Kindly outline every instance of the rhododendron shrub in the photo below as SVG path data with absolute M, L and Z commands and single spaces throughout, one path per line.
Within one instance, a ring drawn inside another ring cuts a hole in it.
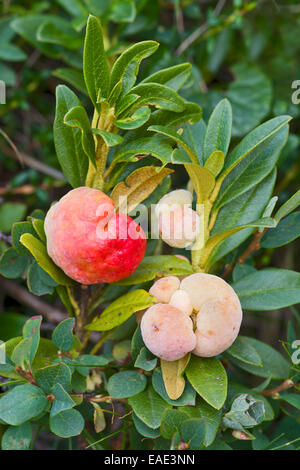
M 160 44 L 150 40 L 105 51 L 101 23 L 95 16 L 90 16 L 86 27 L 83 52 L 83 78 L 77 70 L 82 88 L 91 101 L 84 107 L 75 92 L 65 85 L 57 86 L 53 134 L 56 154 L 66 180 L 46 212 L 36 209 L 25 221 L 14 224 L 9 245 L 0 260 L 0 273 L 6 277 L 26 281 L 30 293 L 22 290 L 23 298 L 46 295 L 51 303 L 59 301 L 64 320 L 57 322 L 57 311 L 51 318 L 58 323 L 53 332 L 43 317 L 45 309 L 27 320 L 21 332 L 1 345 L 0 375 L 5 381 L 0 398 L 0 431 L 2 448 L 30 448 L 33 437 L 43 430 L 70 444 L 97 449 L 108 448 L 117 432 L 122 436 L 117 445 L 129 449 L 236 449 L 241 439 L 246 448 L 267 446 L 272 436 L 272 421 L 280 409 L 292 416 L 299 407 L 299 366 L 295 331 L 290 323 L 287 338 L 280 351 L 254 337 L 246 335 L 243 320 L 254 314 L 253 329 L 260 323 L 264 312 L 292 306 L 300 302 L 300 274 L 291 270 L 265 267 L 256 258 L 257 249 L 271 250 L 293 240 L 291 229 L 300 200 L 299 191 L 289 200 L 284 193 L 278 203 L 276 189 L 276 163 L 288 139 L 290 115 L 277 116 L 261 124 L 239 141 L 232 134 L 232 107 L 226 98 L 219 102 L 208 119 L 202 119 L 202 109 L 198 104 L 188 101 L 186 87 L 191 86 L 191 64 L 185 63 L 159 70 L 159 55 L 154 70 L 146 76 L 149 67 L 139 72 L 140 63 L 155 53 Z M 180 188 L 178 174 L 189 188 Z

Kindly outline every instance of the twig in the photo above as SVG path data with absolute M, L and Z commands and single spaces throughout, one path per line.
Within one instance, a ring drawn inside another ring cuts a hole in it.
M 185 39 L 177 49 L 175 52 L 175 55 L 180 55 L 195 41 L 204 33 L 208 30 L 209 26 L 207 22 L 205 22 L 198 28 L 189 36 Z M 226 0 L 219 0 L 219 1 L 214 10 L 214 15 L 217 16 L 220 14 L 224 7 L 226 3 Z
M 4 233 L 0 232 L 0 241 L 2 241 L 8 244 L 11 244 L 11 236 L 3 234 Z
M 260 395 L 276 398 L 279 396 L 279 392 L 284 391 L 295 386 L 295 384 L 292 380 L 288 379 L 278 386 L 271 389 L 263 390 Z
M 33 168 L 42 173 L 52 177 L 58 180 L 65 181 L 63 173 L 49 166 L 42 162 L 41 162 L 26 154 L 21 152 L 18 152 L 24 164 L 32 168 Z M 5 145 L 1 145 L 1 151 L 8 156 L 20 160 L 16 157 L 16 153 L 12 149 Z
M 223 279 L 227 279 L 232 273 L 234 269 L 237 264 L 243 264 L 246 260 L 249 257 L 256 251 L 260 248 L 260 242 L 267 229 L 266 229 L 262 232 L 260 232 L 256 231 L 255 233 L 252 241 L 248 247 L 242 254 L 238 259 L 236 263 L 233 264 L 228 266 L 225 270 L 222 276 Z
M 33 295 L 24 288 L 18 284 L 10 280 L 4 278 L 0 276 L 1 286 L 6 293 L 19 302 L 31 308 L 37 312 L 45 316 L 49 322 L 58 323 L 65 319 L 67 316 L 67 314 L 57 308 L 51 306 L 41 300 L 37 297 Z

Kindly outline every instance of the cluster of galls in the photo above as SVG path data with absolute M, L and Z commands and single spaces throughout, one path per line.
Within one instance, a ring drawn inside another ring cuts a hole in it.
M 91 284 L 116 282 L 131 275 L 144 257 L 146 246 L 146 237 L 141 227 L 125 214 L 117 213 L 112 199 L 100 191 L 86 187 L 80 187 L 71 191 L 50 208 L 45 220 L 45 230 L 47 238 L 47 250 L 54 262 L 71 278 L 82 284 Z M 242 311 L 239 299 L 229 284 L 217 276 L 201 273 L 196 273 L 181 279 L 171 276 L 157 280 L 150 290 L 158 302 L 144 313 L 141 323 L 142 336 L 147 347 L 153 354 L 167 361 L 178 360 L 191 351 L 198 356 L 209 357 L 220 354 L 232 344 L 238 334 L 242 318 Z M 200 220 L 198 215 L 192 208 L 192 192 L 184 190 L 176 190 L 164 196 L 155 209 L 161 238 L 169 245 L 182 248 L 191 246 L 200 234 Z
M 147 310 L 142 317 L 141 324 L 141 332 L 146 346 L 153 354 L 167 361 L 173 361 L 184 357 L 187 353 L 192 352 L 197 356 L 208 357 L 216 356 L 226 350 L 234 341 L 238 334 L 242 319 L 242 309 L 238 298 L 231 286 L 222 279 L 213 275 L 202 273 L 196 273 L 186 277 L 182 280 L 174 276 L 170 276 L 157 280 L 149 291 L 155 296 L 158 302 Z

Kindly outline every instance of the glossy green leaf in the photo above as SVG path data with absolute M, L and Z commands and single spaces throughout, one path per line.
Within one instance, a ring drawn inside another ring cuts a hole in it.
M 46 249 L 45 245 L 39 240 L 30 234 L 28 233 L 21 235 L 20 241 L 31 253 L 34 257 L 39 265 L 59 284 L 66 285 L 72 284 L 72 281 L 64 274 L 62 270 L 55 265 L 49 256 Z
M 158 437 L 160 434 L 160 430 L 159 428 L 155 429 L 153 429 L 149 427 L 141 420 L 134 414 L 133 415 L 133 421 L 135 426 L 137 430 L 141 435 L 145 437 L 154 439 Z
M 152 280 L 156 277 L 160 277 L 170 275 L 175 275 L 192 274 L 193 270 L 191 264 L 187 261 L 171 255 L 158 255 L 156 256 L 146 256 L 142 261 L 136 271 L 130 276 L 128 278 L 118 282 L 118 285 L 128 285 L 137 284 L 145 282 Z
M 151 114 L 151 110 L 146 106 L 145 106 L 138 109 L 130 116 L 126 118 L 119 120 L 115 121 L 115 126 L 121 129 L 127 130 L 136 129 L 140 127 L 145 124 L 148 120 Z
M 129 403 L 135 413 L 141 421 L 151 428 L 155 429 L 159 427 L 161 423 L 163 413 L 166 408 L 169 408 L 169 405 L 156 393 L 150 384 L 147 389 L 140 393 L 134 396 L 129 398 Z
M 28 384 L 17 386 L 0 398 L 0 418 L 8 424 L 16 426 L 20 425 L 42 413 L 46 408 L 48 401 L 46 396 L 40 388 L 33 385 Z
M 71 128 L 64 123 L 64 117 L 73 107 L 80 106 L 80 102 L 74 93 L 69 88 L 64 85 L 59 85 L 56 90 L 56 112 L 53 129 L 54 133 L 54 140 L 57 157 L 66 178 L 73 187 L 84 185 L 86 175 L 88 166 L 88 159 L 83 149 L 81 141 L 81 130 L 77 128 Z
M 227 396 L 227 374 L 221 362 L 215 358 L 201 358 L 193 355 L 186 370 L 186 376 L 198 394 L 209 404 L 216 409 L 220 409 L 223 405 Z
M 143 41 L 131 46 L 124 51 L 115 62 L 113 67 L 111 71 L 110 84 L 110 92 L 118 82 L 121 78 L 122 82 L 123 94 L 127 93 L 134 84 L 135 83 L 141 61 L 145 58 L 150 56 L 155 52 L 159 45 L 156 41 Z
M 84 420 L 82 416 L 79 411 L 72 409 L 62 411 L 54 416 L 50 416 L 50 428 L 51 432 L 63 438 L 68 438 L 79 435 L 82 431 L 84 427 Z
M 180 397 L 176 400 L 172 400 L 167 394 L 164 382 L 160 368 L 156 368 L 153 373 L 152 378 L 152 384 L 155 390 L 165 401 L 171 405 L 176 406 L 195 406 L 196 398 L 196 393 L 192 386 L 186 380 L 184 390 Z
M 45 393 L 49 394 L 52 393 L 52 389 L 56 384 L 60 384 L 67 392 L 71 392 L 71 372 L 69 367 L 62 363 L 60 364 L 47 366 L 37 370 L 35 374 L 35 379 L 39 386 L 43 389 Z
M 166 409 L 162 417 L 162 422 L 160 427 L 161 435 L 166 439 L 171 439 L 176 432 L 180 432 L 181 427 L 182 423 L 190 417 L 184 411 L 172 409 Z
M 21 255 L 13 248 L 9 248 L 3 252 L 0 258 L 0 274 L 8 278 L 12 279 L 16 279 L 22 276 L 28 265 L 29 260 L 27 255 Z
M 88 116 L 84 107 L 80 106 L 76 106 L 71 108 L 64 117 L 64 123 L 69 126 L 75 128 L 73 127 L 81 129 L 82 139 L 82 146 L 87 156 L 96 167 L 95 158 L 95 143 L 92 132 Z
M 204 420 L 201 418 L 191 418 L 191 419 L 184 421 L 181 426 L 181 434 L 183 442 L 188 442 L 189 446 L 189 449 L 193 450 L 193 449 L 197 450 L 202 448 L 205 437 L 206 429 Z
M 221 421 L 222 414 L 222 410 L 217 410 L 211 406 L 204 400 L 200 399 L 197 403 L 197 409 L 200 413 L 200 417 L 201 417 L 205 424 L 205 436 L 203 442 L 204 446 L 207 447 L 211 445 L 214 441 L 220 425 Z
M 110 147 L 121 144 L 123 141 L 124 140 L 123 137 L 117 134 L 105 131 L 98 129 L 92 129 L 92 132 L 97 135 L 100 135 L 103 139 L 107 146 Z
M 34 261 L 30 266 L 27 273 L 27 285 L 29 290 L 34 294 L 39 296 L 47 294 L 51 294 L 54 292 L 54 288 L 58 284 Z
M 246 371 L 259 377 L 263 377 L 267 378 L 271 377 L 273 379 L 286 379 L 289 375 L 290 365 L 279 352 L 274 349 L 270 346 L 256 339 L 248 337 L 244 337 L 249 343 L 257 352 L 261 358 L 262 362 L 262 366 L 255 366 L 236 359 L 232 357 L 230 360 L 234 364 Z
M 155 303 L 155 298 L 143 289 L 137 289 L 122 296 L 113 302 L 104 310 L 99 318 L 95 318 L 91 323 L 86 326 L 86 329 L 96 331 L 102 331 L 109 330 L 123 323 L 135 312 L 149 307 Z
M 83 72 L 86 85 L 89 95 L 95 107 L 97 107 L 97 102 L 98 96 L 105 98 L 108 96 L 109 86 L 109 70 L 104 47 L 102 29 L 100 22 L 95 16 L 90 15 L 88 20 L 84 45 L 83 64 Z
M 63 353 L 67 352 L 67 351 L 71 350 L 73 343 L 73 330 L 75 323 L 75 319 L 69 318 L 60 323 L 53 332 L 52 336 L 52 340 L 55 346 Z
M 192 67 L 190 63 L 182 63 L 184 64 L 175 65 L 158 71 L 145 78 L 141 83 L 159 83 L 167 86 L 171 88 L 177 92 L 182 87 L 189 77 L 192 71 Z
M 223 99 L 225 100 L 220 101 L 214 110 L 209 119 L 205 134 L 203 152 L 205 162 L 214 151 L 222 151 L 226 155 L 228 150 L 231 137 L 232 123 L 232 111 L 230 103 L 227 99 Z
M 55 397 L 55 398 L 52 405 L 50 415 L 52 417 L 63 411 L 70 409 L 71 409 L 75 406 L 75 402 L 71 399 L 70 395 L 66 392 L 62 386 L 59 383 L 54 385 L 52 389 L 52 393 Z
M 159 109 L 163 109 L 171 111 L 179 112 L 184 111 L 185 107 L 184 100 L 173 90 L 164 85 L 156 83 L 147 83 L 143 84 L 140 84 L 132 88 L 131 92 L 138 95 L 140 97 L 137 102 L 132 105 L 133 109 L 135 109 L 143 105 L 152 105 Z
M 276 213 L 274 217 L 277 221 L 279 221 L 284 217 L 285 217 L 289 214 L 300 205 L 300 190 L 298 190 L 287 202 L 280 207 L 280 208 Z
M 300 302 L 300 274 L 294 271 L 283 269 L 270 268 L 260 270 L 246 276 L 233 284 L 233 288 L 238 295 L 243 308 L 250 310 L 272 310 L 286 307 Z
M 20 254 L 25 254 L 30 256 L 30 251 L 20 242 L 20 238 L 23 234 L 27 233 L 31 233 L 34 236 L 36 236 L 36 231 L 33 226 L 32 222 L 28 221 L 24 221 L 22 222 L 18 222 L 14 224 L 13 223 L 12 232 L 12 243 L 14 247 L 18 252 Z
M 149 371 L 153 370 L 156 367 L 157 363 L 157 358 L 150 353 L 150 351 L 148 351 L 146 347 L 142 347 L 138 355 L 134 364 L 134 367 Z
M 14 223 L 19 221 L 23 219 L 26 213 L 26 207 L 24 204 L 18 203 L 7 202 L 0 205 L 0 231 L 6 233 L 10 231 Z
M 249 343 L 246 338 L 242 336 L 238 336 L 232 345 L 226 350 L 226 354 L 235 358 L 241 361 L 251 365 L 258 366 L 262 365 L 262 360 L 257 351 Z
M 38 316 L 34 316 L 30 318 L 30 319 L 26 321 L 23 327 L 23 338 L 26 339 L 28 338 L 32 340 L 32 344 L 30 354 L 30 363 L 32 364 L 37 353 L 40 341 L 40 329 L 42 321 L 42 317 L 43 316 L 39 315 Z
M 289 215 L 279 222 L 276 228 L 267 231 L 263 237 L 261 241 L 260 246 L 264 248 L 275 248 L 286 245 L 296 239 L 300 236 L 300 212 L 289 214 Z
M 222 208 L 219 212 L 211 234 L 211 236 L 231 229 L 238 225 L 245 225 L 259 218 L 264 211 L 267 202 L 270 198 L 274 187 L 276 176 L 276 172 L 274 169 L 257 187 L 253 188 Z M 231 251 L 238 246 L 251 235 L 254 229 L 246 228 L 230 236 L 218 245 L 215 250 L 213 250 L 210 256 L 208 267 Z
M 21 450 L 29 450 L 32 438 L 32 425 L 28 421 L 18 426 L 9 426 L 6 430 L 2 437 L 1 446 L 2 450 L 14 450 L 12 451 Z
M 227 204 L 259 183 L 272 171 L 275 166 L 281 151 L 287 140 L 288 136 L 288 126 L 285 126 L 273 135 L 262 144 L 257 147 L 249 154 L 228 174 L 223 183 L 218 197 L 215 206 L 219 208 Z
M 113 374 L 108 381 L 107 388 L 109 395 L 115 398 L 126 398 L 131 397 L 140 393 L 145 389 L 147 384 L 147 380 L 145 375 L 134 371 L 124 371 Z

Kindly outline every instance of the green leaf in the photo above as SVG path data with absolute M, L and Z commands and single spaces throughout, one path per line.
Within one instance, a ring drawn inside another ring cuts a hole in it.
M 0 231 L 6 233 L 10 232 L 12 227 L 15 222 L 18 222 L 24 218 L 26 211 L 26 205 L 19 203 L 14 203 L 8 202 L 0 205 Z
M 27 320 L 23 327 L 23 338 L 27 340 L 27 338 L 32 340 L 32 343 L 30 355 L 30 364 L 32 364 L 37 353 L 40 341 L 40 329 L 42 321 L 42 316 L 38 315 L 40 316 L 34 316 Z
M 135 426 L 137 430 L 141 435 L 145 437 L 154 439 L 158 437 L 160 434 L 160 430 L 159 428 L 155 429 L 153 429 L 149 427 L 134 414 L 133 415 L 133 421 Z
M 18 426 L 9 426 L 5 432 L 2 437 L 1 446 L 2 450 L 29 450 L 32 438 L 32 427 L 30 422 L 26 422 Z
M 163 135 L 173 140 L 184 149 L 184 150 L 189 156 L 192 162 L 197 164 L 198 162 L 197 156 L 181 136 L 181 135 L 172 128 L 167 126 L 166 126 L 153 125 L 148 128 L 148 131 L 152 131 Z
M 257 187 L 253 188 L 222 208 L 219 212 L 210 236 L 232 229 L 237 226 L 245 225 L 259 218 L 264 211 L 267 202 L 271 196 L 274 187 L 276 176 L 276 170 L 273 170 Z M 230 252 L 250 236 L 253 231 L 251 228 L 246 228 L 228 237 L 213 250 L 210 256 L 207 268 Z
M 58 68 L 52 72 L 54 76 L 68 83 L 85 95 L 88 95 L 87 90 L 85 84 L 83 75 L 82 71 L 76 70 L 77 69 L 65 68 Z
M 285 402 L 299 410 L 300 410 L 300 395 L 295 393 L 280 393 L 279 399 Z
M 197 156 L 198 158 L 199 164 L 203 166 L 205 162 L 204 161 L 203 149 L 205 133 L 206 133 L 206 126 L 203 120 L 200 120 L 199 122 L 188 124 L 189 123 L 184 124 L 183 129 L 182 138 L 187 142 Z
M 160 361 L 163 380 L 164 384 L 167 394 L 170 399 L 175 400 L 179 399 L 182 395 L 186 385 L 185 380 L 183 376 L 185 370 L 190 359 L 190 354 L 186 354 L 183 358 L 175 361 L 166 361 L 162 359 Z
M 184 111 L 185 107 L 184 100 L 173 90 L 164 85 L 156 83 L 146 83 L 144 84 L 140 84 L 132 88 L 131 92 L 138 95 L 140 98 L 132 106 L 133 109 L 139 108 L 142 105 L 152 105 L 159 109 L 165 109 L 171 111 L 179 112 Z
M 287 217 L 280 221 L 276 228 L 267 231 L 260 242 L 260 246 L 264 248 L 275 248 L 286 245 L 296 239 L 300 236 L 300 212 L 296 212 L 288 215 Z
M 126 294 L 120 297 L 109 305 L 102 313 L 100 317 L 95 319 L 84 328 L 94 331 L 102 331 L 109 330 L 123 323 L 135 312 L 149 307 L 155 303 L 155 298 L 143 289 L 137 289 Z
M 288 124 L 291 119 L 291 116 L 280 116 L 270 120 L 259 126 L 252 131 L 245 137 L 242 140 L 234 149 L 226 159 L 224 168 L 221 176 L 228 175 L 236 165 L 249 156 L 248 162 L 260 158 L 262 151 L 265 155 L 265 148 L 271 145 L 271 150 L 276 152 L 276 147 L 272 146 L 273 138 L 280 130 Z
M 224 232 L 220 233 L 216 233 L 211 237 L 209 239 L 205 246 L 205 251 L 209 252 L 216 247 L 224 240 L 234 234 L 238 232 L 247 228 L 256 227 L 261 228 L 270 227 L 272 228 L 276 226 L 276 221 L 269 217 L 265 217 L 246 224 L 240 226 L 234 227 Z
M 128 285 L 137 284 L 145 282 L 152 280 L 156 277 L 161 277 L 169 275 L 175 275 L 192 274 L 193 270 L 191 264 L 187 261 L 171 255 L 159 255 L 155 256 L 146 256 L 142 261 L 135 272 L 127 278 L 117 283 L 119 285 Z
M 27 255 L 21 255 L 13 248 L 9 248 L 1 254 L 0 263 L 0 274 L 7 278 L 16 279 L 22 276 L 28 265 L 29 260 Z
M 262 366 L 255 366 L 236 359 L 232 357 L 230 360 L 232 362 L 242 369 L 245 370 L 254 375 L 261 377 L 276 379 L 287 379 L 289 376 L 290 365 L 283 357 L 281 354 L 270 346 L 264 343 L 253 338 L 248 337 L 244 337 L 253 348 L 254 348 L 261 358 L 262 362 Z
M 87 354 L 85 354 L 76 358 L 74 362 L 73 361 L 74 366 L 76 363 L 76 371 L 80 374 L 85 377 L 87 376 L 91 368 L 100 367 L 101 367 L 111 362 L 112 358 L 109 356 L 102 355 L 98 356 L 91 355 Z
M 17 426 L 41 414 L 46 408 L 48 401 L 42 390 L 36 386 L 28 384 L 17 386 L 0 398 L 0 419 L 11 425 Z
M 10 67 L 9 67 L 3 63 L 0 63 L 0 73 L 1 79 L 5 82 L 7 86 L 11 86 L 15 85 L 17 77 L 15 71 Z
M 52 390 L 52 394 L 54 394 L 55 398 L 53 402 L 50 414 L 51 418 L 52 417 L 63 411 L 73 408 L 75 405 L 75 403 L 70 396 L 59 383 L 53 386 Z
M 112 375 L 108 381 L 107 388 L 109 395 L 115 398 L 126 398 L 131 397 L 140 393 L 145 389 L 147 384 L 147 380 L 145 375 L 134 371 L 124 371 Z
M 72 128 L 65 125 L 64 118 L 68 111 L 77 106 L 80 106 L 80 102 L 74 93 L 69 88 L 64 85 L 59 85 L 56 89 L 56 112 L 53 129 L 54 133 L 54 140 L 57 157 L 58 159 L 64 174 L 69 183 L 75 188 L 84 184 L 88 166 L 88 159 L 82 146 L 81 130 L 77 128 Z
M 199 129 L 204 125 L 202 120 L 201 123 L 203 124 L 198 123 L 202 116 L 202 108 L 195 103 L 191 103 L 187 102 L 184 110 L 180 112 L 176 112 L 164 110 L 158 110 L 152 113 L 148 123 L 151 125 L 165 125 L 171 127 L 176 127 L 182 124 L 184 130 L 182 135 L 184 139 L 191 147 L 197 153 L 198 146 L 201 145 L 201 140 L 199 144 L 201 136 L 198 131 L 198 136 L 194 136 L 197 140 L 197 145 L 195 150 L 195 143 L 191 136 L 190 128 L 194 129 L 195 123 L 197 123 L 196 127 Z M 183 125 L 184 123 L 189 123 L 193 125 L 191 126 L 187 124 Z M 200 164 L 202 162 L 199 159 Z
M 145 58 L 150 56 L 155 52 L 159 45 L 156 41 L 146 41 L 140 42 L 126 49 L 115 62 L 113 67 L 111 71 L 110 84 L 110 92 L 121 79 L 122 81 L 123 94 L 127 93 L 134 84 L 135 83 L 141 61 Z
M 190 76 L 192 71 L 192 67 L 190 63 L 182 63 L 184 64 L 175 65 L 161 70 L 152 74 L 142 81 L 141 83 L 157 83 L 165 85 L 170 88 L 177 92 L 184 84 Z
M 69 318 L 60 323 L 53 332 L 52 336 L 52 340 L 57 349 L 64 353 L 72 349 L 73 341 L 73 330 L 75 323 L 75 319 Z
M 120 116 L 122 114 L 135 102 L 136 102 L 139 97 L 138 95 L 129 93 L 130 94 L 124 95 L 126 96 L 121 97 L 116 105 L 115 114 L 116 116 Z M 117 86 L 116 84 L 115 87 Z
M 0 315 L 0 322 L 1 340 L 6 341 L 14 337 L 21 336 L 22 332 L 23 326 L 27 318 L 22 314 L 16 313 L 9 311 L 7 313 L 5 312 Z
M 162 421 L 160 428 L 161 435 L 166 439 L 171 439 L 176 432 L 180 432 L 181 426 L 183 422 L 189 418 L 188 414 L 183 411 L 179 410 L 171 409 L 166 409 L 163 414 Z
M 146 390 L 134 396 L 129 398 L 129 404 L 138 418 L 148 426 L 153 429 L 155 429 L 159 427 L 161 423 L 163 413 L 166 408 L 169 408 L 169 405 L 156 393 L 150 384 Z
M 103 43 L 103 36 L 100 21 L 94 16 L 90 15 L 88 19 L 84 45 L 83 64 L 83 72 L 86 85 L 89 95 L 95 107 L 97 108 L 97 100 L 98 96 L 105 98 L 108 96 L 109 88 L 109 70 Z
M 125 161 L 130 161 L 134 162 L 138 160 L 137 155 L 152 155 L 160 160 L 164 164 L 173 163 L 173 148 L 159 136 L 153 136 L 155 137 L 141 138 L 127 142 L 121 145 L 117 150 L 114 159 L 114 164 L 119 163 Z M 190 160 L 188 158 L 184 158 L 181 162 L 187 162 Z
M 62 411 L 54 416 L 50 416 L 50 428 L 51 432 L 63 438 L 68 438 L 79 435 L 82 431 L 84 427 L 84 420 L 82 416 L 79 411 L 72 409 Z
M 27 274 L 27 281 L 28 289 L 34 294 L 38 296 L 48 294 L 52 294 L 54 290 L 54 286 L 57 286 L 57 284 L 38 264 L 34 261 L 29 268 Z
M 205 135 L 203 153 L 205 162 L 214 151 L 222 151 L 226 156 L 229 146 L 231 137 L 232 123 L 232 111 L 230 103 L 227 99 L 223 99 L 225 100 L 220 101 L 214 110 L 209 119 Z
M 114 125 L 119 128 L 122 129 L 127 130 L 136 129 L 140 127 L 146 123 L 148 121 L 151 114 L 151 109 L 150 111 L 149 107 L 145 106 L 138 109 L 130 116 L 126 118 L 124 118 L 120 120 L 115 121 Z
M 84 107 L 80 106 L 76 106 L 71 108 L 64 117 L 64 123 L 69 126 L 75 128 L 73 127 L 81 129 L 82 141 L 82 146 L 86 155 L 94 165 L 96 168 L 95 157 L 95 143 L 90 124 L 88 116 Z
M 185 387 L 183 392 L 179 398 L 174 400 L 170 398 L 167 393 L 162 375 L 160 367 L 154 370 L 152 377 L 152 384 L 156 392 L 169 404 L 173 406 L 195 406 L 196 398 L 196 393 L 190 384 L 186 380 Z
M 36 236 L 36 231 L 33 226 L 32 222 L 28 221 L 23 221 L 25 222 L 18 222 L 13 224 L 12 231 L 12 241 L 13 247 L 17 250 L 19 254 L 23 255 L 29 255 L 30 257 L 30 252 L 27 248 L 22 245 L 20 241 L 20 237 L 25 233 L 30 233 L 34 236 Z
M 92 129 L 92 132 L 97 135 L 100 135 L 103 139 L 107 146 L 110 147 L 121 144 L 122 143 L 124 139 L 120 135 L 113 133 L 105 131 L 98 129 Z
M 196 391 L 208 404 L 217 409 L 221 409 L 226 399 L 227 393 L 227 377 L 226 372 L 221 362 L 215 358 L 202 358 L 194 356 L 193 355 L 186 370 L 186 374 L 188 379 Z
M 217 410 L 204 401 L 201 398 L 197 405 L 197 409 L 200 413 L 200 417 L 201 417 L 205 424 L 205 437 L 203 443 L 205 447 L 210 446 L 214 441 L 220 425 L 222 416 L 222 410 Z
M 189 449 L 201 449 L 203 445 L 203 442 L 205 438 L 206 429 L 204 420 L 200 418 L 191 418 L 191 419 L 184 421 L 181 426 L 181 434 L 183 442 L 188 442 L 189 446 Z
M 236 79 L 230 85 L 226 95 L 231 102 L 233 113 L 233 127 L 232 131 L 234 136 L 239 136 L 244 135 L 258 125 L 265 116 L 269 114 L 272 97 L 272 84 L 270 79 L 263 73 L 259 67 L 240 62 L 231 69 Z
M 221 151 L 216 150 L 208 157 L 205 163 L 204 168 L 205 168 L 211 172 L 215 177 L 219 174 L 222 169 L 224 165 L 225 157 L 224 153 Z
M 46 243 L 47 240 L 44 228 L 44 221 L 40 219 L 33 219 L 32 222 L 33 227 L 35 231 L 43 242 Z
M 300 205 L 300 190 L 298 190 L 287 202 L 280 207 L 280 208 L 276 213 L 274 217 L 277 221 L 279 221 L 284 217 L 285 217 Z
M 134 364 L 134 367 L 144 369 L 142 370 L 150 371 L 154 369 L 156 367 L 157 363 L 157 358 L 150 353 L 150 351 L 148 351 L 146 347 L 142 347 L 138 355 Z
M 256 366 L 262 366 L 262 360 L 258 353 L 249 343 L 246 338 L 242 336 L 238 336 L 232 345 L 226 350 L 226 354 L 235 358 L 243 362 Z
M 60 364 L 47 366 L 43 368 L 37 370 L 34 377 L 39 386 L 48 394 L 52 393 L 52 389 L 54 385 L 59 384 L 69 393 L 71 390 L 71 373 L 70 368 L 66 365 L 62 363 Z
M 133 361 L 136 361 L 137 358 L 140 353 L 140 352 L 145 346 L 144 342 L 142 337 L 141 330 L 140 326 L 138 325 L 132 337 L 131 344 L 131 354 Z
M 263 421 L 265 412 L 263 400 L 259 401 L 254 398 L 248 394 L 240 394 L 232 403 L 230 411 L 225 414 L 223 418 L 222 423 L 225 427 L 236 430 L 245 431 L 244 428 L 251 428 L 259 424 Z
M 30 361 L 30 357 L 32 346 L 32 338 L 25 338 L 16 346 L 11 356 L 11 358 L 15 365 L 16 366 L 20 367 L 25 370 L 28 368 Z
M 187 163 L 185 166 L 186 171 L 187 171 L 197 196 L 197 204 L 203 203 L 207 200 L 213 189 L 215 185 L 215 179 L 211 172 L 205 168 L 200 166 L 201 165 Z
M 240 300 L 243 308 L 256 311 L 261 310 L 265 311 L 282 308 L 299 303 L 300 301 L 300 274 L 294 271 L 283 269 L 270 268 L 257 271 L 244 277 L 232 285 Z
M 20 241 L 31 253 L 34 257 L 38 264 L 59 284 L 68 285 L 72 284 L 72 281 L 64 273 L 61 269 L 56 266 L 49 256 L 46 249 L 45 245 L 39 240 L 32 235 L 28 233 L 21 235 Z
M 126 213 L 130 213 L 134 209 L 151 194 L 166 176 L 173 172 L 167 168 L 152 167 L 146 166 L 136 170 L 127 177 L 125 181 L 120 183 L 115 186 L 110 196 L 115 204 L 115 209 L 120 212 L 126 211 Z M 122 208 L 118 205 L 126 198 L 126 208 Z
M 225 179 L 221 187 L 221 189 L 215 204 L 215 207 L 219 208 L 227 204 L 259 183 L 274 169 L 280 153 L 286 142 L 288 137 L 288 126 L 285 126 L 257 147 L 242 160 L 229 174 Z

